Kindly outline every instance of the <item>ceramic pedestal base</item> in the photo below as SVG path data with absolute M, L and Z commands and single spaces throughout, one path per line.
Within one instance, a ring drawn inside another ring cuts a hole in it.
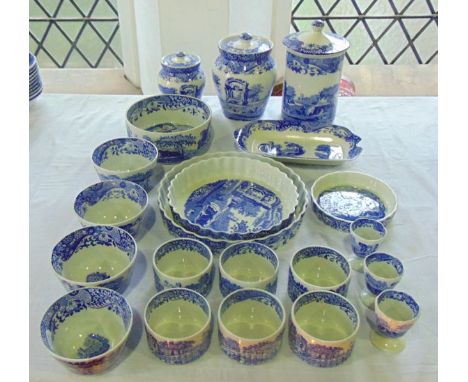
M 356 256 L 357 257 L 354 257 L 349 261 L 353 270 L 360 273 L 363 273 L 363 259 Z
M 374 310 L 375 295 L 370 292 L 366 290 L 360 293 L 360 297 L 361 301 L 368 309 L 373 310 Z
M 379 334 L 375 331 L 371 329 L 370 336 L 370 340 L 373 345 L 380 350 L 392 353 L 398 353 L 404 350 L 405 346 L 405 342 L 399 338 L 395 338 L 385 337 Z

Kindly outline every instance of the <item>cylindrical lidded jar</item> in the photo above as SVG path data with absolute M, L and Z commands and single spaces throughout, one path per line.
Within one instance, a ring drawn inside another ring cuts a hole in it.
M 206 82 L 204 73 L 200 66 L 200 59 L 197 55 L 187 54 L 181 51 L 174 54 L 165 55 L 161 60 L 161 69 L 158 78 L 158 84 L 160 91 L 164 94 L 179 94 L 201 98 L 202 92 Z
M 282 114 L 284 119 L 296 121 L 306 121 L 318 127 L 332 124 L 335 117 L 339 87 L 345 53 L 349 46 L 349 42 L 343 37 L 333 34 L 323 32 L 324 22 L 321 20 L 317 20 L 312 23 L 312 30 L 290 34 L 284 38 L 283 43 L 287 47 L 285 78 L 283 91 Z
M 264 111 L 276 79 L 276 70 L 274 61 L 270 55 L 274 44 L 269 39 L 259 36 L 255 36 L 247 33 L 225 37 L 219 43 L 220 54 L 217 58 L 212 73 L 217 92 L 224 114 L 228 118 L 238 120 L 247 120 L 259 118 Z

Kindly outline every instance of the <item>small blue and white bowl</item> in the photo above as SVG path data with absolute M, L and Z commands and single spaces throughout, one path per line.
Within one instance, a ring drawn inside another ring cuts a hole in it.
M 142 221 L 148 204 L 148 196 L 145 190 L 140 186 L 132 182 L 121 180 L 115 180 L 100 182 L 90 186 L 79 193 L 75 199 L 74 206 L 74 210 L 83 226 L 98 225 L 103 225 L 116 226 L 125 230 L 133 236 L 137 236 Z
M 212 288 L 215 271 L 212 253 L 208 246 L 197 240 L 180 238 L 168 241 L 164 243 L 156 249 L 153 258 L 153 271 L 156 289 L 158 291 L 171 288 L 185 288 L 193 290 L 205 296 L 209 294 Z
M 158 151 L 155 145 L 146 140 L 135 138 L 118 138 L 107 141 L 100 145 L 93 151 L 92 160 L 96 171 L 101 181 L 112 180 L 124 180 L 133 182 L 140 185 L 148 191 L 155 185 L 154 178 L 156 171 Z
M 161 69 L 158 78 L 158 86 L 160 91 L 164 94 L 178 94 L 201 98 L 206 81 L 204 73 L 200 66 L 200 57 L 192 54 L 188 54 L 181 51 L 164 56 L 161 60 Z
M 231 245 L 222 252 L 219 261 L 219 286 L 221 294 L 225 297 L 232 292 L 239 289 L 250 288 L 262 289 L 272 293 L 276 293 L 277 285 L 279 262 L 278 257 L 274 251 L 265 245 L 253 242 L 245 242 Z
M 384 225 L 380 222 L 376 220 L 365 218 L 360 218 L 351 223 L 350 230 L 352 241 L 352 249 L 355 255 L 361 258 L 364 258 L 368 255 L 375 252 L 384 240 L 387 234 L 387 231 Z
M 178 94 L 170 95 L 165 94 L 148 97 L 138 101 L 128 108 L 126 115 L 126 124 L 129 137 L 135 137 L 145 139 L 155 144 L 159 152 L 158 162 L 165 164 L 177 163 L 207 151 L 211 143 L 211 123 L 212 113 L 210 107 L 204 102 L 196 98 Z
M 397 258 L 385 253 L 376 252 L 366 257 L 363 262 L 365 283 L 368 290 L 375 296 L 385 290 L 394 288 L 398 284 L 402 277 L 404 272 L 404 268 L 402 262 Z M 375 267 L 379 267 L 381 269 L 376 269 Z
M 107 226 L 89 226 L 75 231 L 64 237 L 54 248 L 52 252 L 51 263 L 58 278 L 67 290 L 71 290 L 86 287 L 103 287 L 122 292 L 128 285 L 137 254 L 137 245 L 133 237 L 127 232 L 117 227 Z
M 213 322 L 210 305 L 206 299 L 199 293 L 185 288 L 176 288 L 162 291 L 153 296 L 145 307 L 144 314 L 144 320 L 148 344 L 151 351 L 157 358 L 169 364 L 185 364 L 194 361 L 202 356 L 209 347 L 213 329 Z
M 316 246 L 312 246 L 301 249 L 291 259 L 289 270 L 288 283 L 288 294 L 293 303 L 301 294 L 311 291 L 316 291 L 325 290 L 337 293 L 346 297 L 351 277 L 351 268 L 349 262 L 345 257 L 335 250 L 327 247 Z
M 228 357 L 242 364 L 254 365 L 263 363 L 274 358 L 280 349 L 286 320 L 286 314 L 283 306 L 276 296 L 268 292 L 257 289 L 241 289 L 233 292 L 223 299 L 218 310 L 218 338 L 221 349 Z
M 323 367 L 332 367 L 340 365 L 348 359 L 352 352 L 360 323 L 359 314 L 351 302 L 339 294 L 327 291 L 316 291 L 303 294 L 295 301 L 292 307 L 289 325 L 289 344 L 291 349 L 298 357 L 312 366 Z
M 131 307 L 122 295 L 112 290 L 105 288 L 83 288 L 69 292 L 51 305 L 42 318 L 40 329 L 42 341 L 53 357 L 74 371 L 85 374 L 95 374 L 105 370 L 115 363 L 127 340 L 132 327 L 133 315 Z

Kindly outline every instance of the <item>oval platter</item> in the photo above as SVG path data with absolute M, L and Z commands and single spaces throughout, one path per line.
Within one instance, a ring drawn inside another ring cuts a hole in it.
M 312 127 L 309 123 L 278 120 L 259 120 L 250 123 L 235 131 L 234 135 L 238 148 L 242 151 L 273 158 L 280 161 L 301 164 L 326 165 L 338 165 L 355 159 L 362 153 L 362 148 L 357 145 L 362 139 L 344 127 L 336 125 L 321 127 Z

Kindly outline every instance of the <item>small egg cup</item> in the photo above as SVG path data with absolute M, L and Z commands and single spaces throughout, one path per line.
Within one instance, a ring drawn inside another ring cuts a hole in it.
M 354 221 L 350 226 L 350 230 L 352 246 L 352 249 L 355 256 L 350 261 L 352 269 L 361 273 L 363 272 L 363 259 L 370 254 L 376 252 L 380 244 L 385 240 L 387 233 L 385 226 L 380 222 L 376 220 L 365 218 L 361 218 Z
M 361 300 L 366 307 L 373 310 L 375 298 L 378 294 L 385 290 L 394 288 L 398 284 L 402 277 L 404 272 L 404 268 L 402 262 L 397 258 L 388 254 L 379 252 L 372 253 L 365 258 L 363 263 L 365 284 L 366 289 L 361 291 L 360 296 Z M 368 267 L 373 263 L 384 263 L 393 267 L 397 276 L 391 277 L 386 277 L 375 273 Z
M 393 353 L 398 353 L 404 350 L 405 346 L 405 341 L 401 338 L 415 323 L 419 319 L 420 307 L 413 297 L 406 293 L 394 290 L 385 290 L 378 295 L 375 300 L 375 308 L 376 322 L 370 333 L 370 341 L 377 349 Z M 391 315 L 389 311 L 384 311 L 383 305 L 387 300 L 392 300 L 404 304 L 408 315 L 403 320 L 403 316 L 397 318 L 394 311 Z

